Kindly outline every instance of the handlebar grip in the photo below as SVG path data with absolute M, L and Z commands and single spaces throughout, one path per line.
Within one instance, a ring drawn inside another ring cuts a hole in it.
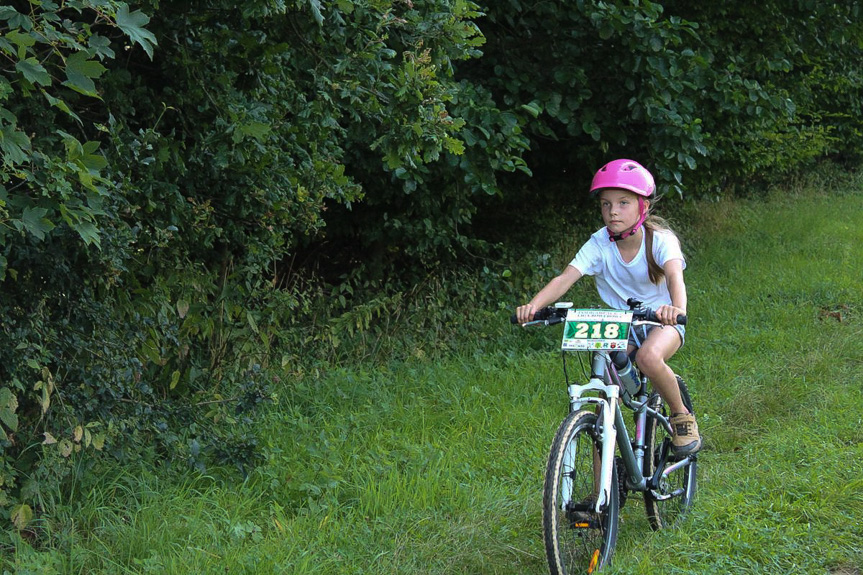
M 558 310 L 549 306 L 544 308 L 536 309 L 534 313 L 533 319 L 530 321 L 543 321 L 550 320 L 555 317 Z M 512 324 L 518 324 L 517 315 L 512 313 L 510 320 Z
M 642 317 L 646 320 L 652 322 L 660 323 L 659 318 L 656 314 L 654 310 L 650 309 L 646 309 L 644 314 Z M 686 326 L 687 322 L 687 316 L 684 314 L 678 314 L 677 319 L 677 324 Z

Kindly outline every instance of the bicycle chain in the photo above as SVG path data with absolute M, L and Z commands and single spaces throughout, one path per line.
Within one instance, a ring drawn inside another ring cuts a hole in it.
M 615 463 L 617 471 L 619 498 L 619 507 L 621 510 L 624 506 L 628 496 L 628 490 L 626 486 L 626 481 L 627 473 L 625 465 L 621 457 L 616 455 L 615 459 Z

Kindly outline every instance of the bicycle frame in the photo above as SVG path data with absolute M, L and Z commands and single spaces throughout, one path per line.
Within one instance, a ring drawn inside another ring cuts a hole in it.
M 584 385 L 569 384 L 570 409 L 575 412 L 588 403 L 600 406 L 597 421 L 602 444 L 598 495 L 595 510 L 597 514 L 609 502 L 615 454 L 614 445 L 618 445 L 627 476 L 625 480 L 627 488 L 637 491 L 649 491 L 655 499 L 667 499 L 677 494 L 660 494 L 655 489 L 662 477 L 690 463 L 692 458 L 686 457 L 664 468 L 658 466 L 653 477 L 647 478 L 642 474 L 645 451 L 645 427 L 648 417 L 654 417 L 671 435 L 671 427 L 666 417 L 647 406 L 646 385 L 642 386 L 635 399 L 625 401 L 626 406 L 635 412 L 635 439 L 631 441 L 626 428 L 623 413 L 619 406 L 620 386 L 615 367 L 607 351 L 594 351 L 591 360 L 591 375 L 589 381 Z M 590 391 L 599 392 L 600 396 L 584 395 Z M 663 461 L 668 454 L 663 453 Z
M 609 564 L 617 540 L 621 509 L 629 491 L 642 493 L 649 524 L 655 530 L 668 528 L 689 508 L 696 489 L 697 458 L 695 454 L 678 459 L 673 450 L 674 433 L 666 412 L 670 410 L 656 392 L 648 392 L 648 380 L 624 356 L 633 336 L 635 347 L 640 347 L 638 335 L 624 326 L 661 325 L 661 321 L 654 311 L 631 298 L 627 303 L 630 310 L 609 310 L 573 309 L 571 302 L 561 302 L 534 311 L 529 321 L 524 322 L 523 308 L 509 320 L 524 326 L 565 324 L 561 345 L 564 375 L 570 402 L 570 412 L 559 425 L 549 451 L 543 487 L 542 517 L 543 535 L 550 573 L 560 575 L 586 569 L 589 574 Z M 566 369 L 571 352 L 590 354 L 588 380 L 573 381 Z M 681 401 L 692 412 L 692 402 L 685 382 L 675 375 Z M 623 407 L 634 412 L 634 437 L 631 441 L 623 413 Z M 677 324 L 686 325 L 686 315 L 678 314 Z

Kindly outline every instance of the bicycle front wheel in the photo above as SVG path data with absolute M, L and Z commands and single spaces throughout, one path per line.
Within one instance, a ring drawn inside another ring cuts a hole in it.
M 645 492 L 645 507 L 650 525 L 655 530 L 665 529 L 675 524 L 691 505 L 696 493 L 696 483 L 697 461 L 693 458 L 689 464 L 675 469 L 660 479 L 659 484 L 652 494 L 650 491 Z M 645 476 L 651 478 L 658 467 L 664 469 L 674 463 L 671 453 L 671 437 L 656 418 L 648 417 L 645 432 L 646 439 Z M 667 408 L 662 399 L 657 393 L 653 393 L 648 400 L 648 406 L 667 417 Z M 678 375 L 677 379 L 681 398 L 687 409 L 694 413 L 690 396 L 685 383 Z
M 587 411 L 577 411 L 569 414 L 560 427 L 552 443 L 546 471 L 543 495 L 543 527 L 546 550 L 551 575 L 571 575 L 596 572 L 610 561 L 617 538 L 619 505 L 616 468 L 613 472 L 610 499 L 599 514 L 594 511 L 596 498 L 599 491 L 599 467 L 601 444 L 596 427 L 597 415 Z

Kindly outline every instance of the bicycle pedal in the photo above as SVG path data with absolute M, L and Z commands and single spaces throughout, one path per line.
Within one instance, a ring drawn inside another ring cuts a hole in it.
M 585 520 L 571 521 L 569 525 L 571 529 L 577 530 L 581 530 L 600 529 L 601 525 L 597 517 L 590 520 Z
M 577 529 L 594 529 L 599 528 L 599 516 L 595 511 L 595 499 L 589 498 L 577 503 L 571 502 L 567 505 L 566 514 L 570 528 Z

